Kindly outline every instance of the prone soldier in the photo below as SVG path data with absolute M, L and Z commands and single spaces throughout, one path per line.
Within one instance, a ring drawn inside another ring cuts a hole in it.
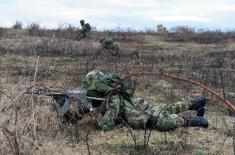
M 117 54 L 119 50 L 119 46 L 118 42 L 115 42 L 112 38 L 108 37 L 105 37 L 100 40 L 101 45 L 103 48 L 104 49 L 108 50 L 108 53 L 109 51 L 112 55 L 116 55 Z
M 121 78 L 117 75 L 112 73 L 108 73 L 106 74 L 98 70 L 95 70 L 88 73 L 84 81 L 83 86 L 86 90 L 86 91 L 75 90 L 71 91 L 63 91 L 56 93 L 51 93 L 45 89 L 37 89 L 32 93 L 39 94 L 48 94 L 52 96 L 55 100 L 57 104 L 58 109 L 57 110 L 60 117 L 67 117 L 71 114 L 69 109 L 71 102 L 70 98 L 74 98 L 78 100 L 85 112 L 89 113 L 91 116 L 95 116 L 103 102 L 105 101 L 104 99 L 114 88 L 117 88 L 111 96 L 103 109 L 101 113 L 103 115 L 95 122 L 96 128 L 105 131 L 111 130 L 116 125 L 124 121 L 131 127 L 135 129 L 142 129 L 151 128 L 160 131 L 166 131 L 173 130 L 180 127 L 201 127 L 208 128 L 208 122 L 204 115 L 206 102 L 206 98 L 203 96 L 197 96 L 194 100 L 190 101 L 181 101 L 171 104 L 167 107 L 155 106 L 150 104 L 142 98 L 133 98 L 135 90 L 129 83 Z M 182 117 L 177 114 L 189 110 L 193 110 L 197 111 L 197 116 L 188 116 Z
M 208 122 L 204 115 L 205 110 L 204 107 L 206 103 L 206 98 L 203 96 L 199 96 L 190 102 L 186 101 L 181 102 L 177 102 L 164 109 L 163 107 L 158 106 L 154 106 L 148 103 L 142 98 L 133 98 L 134 93 L 135 89 L 126 81 L 122 81 L 120 85 L 118 85 L 118 89 L 110 96 L 109 102 L 106 106 L 101 118 L 97 120 L 96 124 L 97 128 L 105 131 L 110 130 L 117 124 L 121 121 L 120 120 L 124 121 L 131 127 L 136 129 L 153 128 L 159 131 L 167 131 L 175 129 L 179 127 L 201 127 L 208 128 Z M 87 96 L 98 97 L 104 97 L 111 91 L 118 81 L 122 80 L 118 75 L 110 73 L 106 74 L 97 70 L 89 72 L 86 76 L 83 87 L 87 90 Z M 181 117 L 177 114 L 188 110 L 193 110 L 197 111 L 197 116 L 193 117 L 191 116 Z M 99 107 L 102 102 L 94 100 L 91 101 L 92 106 Z

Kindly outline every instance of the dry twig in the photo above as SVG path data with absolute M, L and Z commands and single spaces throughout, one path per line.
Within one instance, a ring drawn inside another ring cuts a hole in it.
M 33 139 L 36 140 L 36 125 L 35 114 L 35 110 L 34 97 L 33 88 L 32 91 L 32 96 L 31 94 L 32 98 L 32 112 L 33 126 Z M 36 64 L 34 76 L 34 80 L 33 83 L 37 82 L 36 81 L 36 79 L 38 67 L 39 56 L 38 56 Z
M 227 100 L 218 93 L 217 92 L 202 84 L 196 81 L 175 75 L 164 71 L 159 71 L 161 72 L 150 73 L 152 72 L 147 72 L 133 73 L 129 73 L 127 77 L 131 77 L 136 76 L 136 77 L 145 76 L 155 76 L 159 77 L 162 76 L 176 80 L 181 81 L 183 81 L 191 84 L 194 85 L 198 86 L 209 92 L 215 96 L 219 99 L 224 103 L 225 103 L 227 107 L 229 107 L 234 113 L 235 111 L 235 107 L 231 102 Z

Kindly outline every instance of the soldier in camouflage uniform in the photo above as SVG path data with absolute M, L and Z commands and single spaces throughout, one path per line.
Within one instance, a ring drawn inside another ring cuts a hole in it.
M 171 105 L 165 108 L 158 106 L 154 106 L 146 102 L 143 98 L 139 98 L 133 99 L 134 90 L 127 81 L 123 81 L 118 85 L 118 89 L 113 93 L 105 107 L 101 117 L 96 123 L 97 128 L 106 131 L 111 130 L 116 124 L 124 121 L 131 127 L 137 129 L 151 128 L 155 129 L 159 131 L 167 131 L 175 129 L 179 127 L 194 126 L 202 127 L 207 128 L 208 124 L 207 118 L 203 117 L 204 113 L 204 107 L 206 103 L 205 97 L 199 96 L 194 100 L 190 102 L 178 102 Z M 97 70 L 89 72 L 86 76 L 83 87 L 87 90 L 87 96 L 94 97 L 105 97 L 114 87 L 121 78 L 115 74 L 106 74 Z M 194 110 L 198 111 L 196 118 L 191 116 L 185 117 L 181 117 L 176 114 L 188 110 Z M 97 108 L 101 105 L 102 101 L 91 100 L 91 103 L 94 108 Z
M 84 20 L 80 20 L 80 25 L 81 23 L 82 28 L 79 33 L 77 39 L 80 40 L 86 38 L 91 29 L 91 25 L 90 27 L 89 23 L 85 23 L 85 21 Z
M 119 44 L 113 40 L 114 39 L 107 37 L 105 37 L 101 39 L 100 42 L 103 48 L 109 51 L 109 53 L 110 51 L 112 55 L 116 55 L 118 53 L 119 49 Z

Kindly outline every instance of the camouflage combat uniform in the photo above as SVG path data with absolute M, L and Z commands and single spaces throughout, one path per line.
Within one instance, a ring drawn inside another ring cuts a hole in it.
M 117 90 L 113 94 L 110 98 L 108 103 L 105 108 L 100 119 L 96 123 L 98 129 L 105 130 L 111 130 L 115 124 L 122 122 L 126 122 L 130 127 L 137 129 L 152 128 L 156 129 L 160 131 L 166 131 L 174 129 L 178 127 L 183 126 L 183 119 L 176 114 L 188 110 L 190 103 L 188 102 L 178 102 L 174 104 L 163 110 L 162 109 L 163 107 L 158 106 L 154 106 L 148 103 L 142 98 L 132 98 L 134 94 L 134 88 L 131 87 L 128 82 L 122 81 Z M 97 70 L 95 70 L 88 73 L 84 82 L 84 87 L 87 91 L 87 96 L 96 97 L 104 97 L 112 90 L 115 85 L 121 78 L 115 74 L 106 74 Z M 101 103 L 95 102 L 91 104 L 96 108 L 96 105 L 100 106 Z
M 85 23 L 84 20 L 81 20 L 80 23 L 82 27 L 82 28 L 79 33 L 78 38 L 78 40 L 86 38 L 91 29 L 91 25 L 90 27 L 89 23 Z
M 100 42 L 103 48 L 107 50 L 112 50 L 109 52 L 113 52 L 110 54 L 117 54 L 118 50 L 119 52 L 119 47 L 118 43 L 113 40 L 114 39 L 107 37 L 105 37 L 101 39 Z

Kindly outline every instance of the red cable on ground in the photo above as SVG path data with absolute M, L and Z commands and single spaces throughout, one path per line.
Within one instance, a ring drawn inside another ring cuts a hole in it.
M 154 72 L 156 73 L 147 72 L 133 73 L 129 73 L 125 78 L 126 79 L 130 77 L 137 76 L 135 77 L 146 76 L 159 76 L 157 77 L 162 76 L 167 77 L 175 80 L 182 81 L 198 86 L 209 92 L 214 95 L 223 102 L 234 112 L 235 112 L 235 108 L 234 104 L 233 104 L 229 101 L 227 100 L 218 93 L 215 91 L 204 85 L 199 82 L 189 79 L 182 77 L 176 76 L 178 75 L 173 74 L 163 71 L 159 72 Z
M 107 95 L 105 98 L 105 100 L 101 105 L 99 110 L 96 114 L 95 118 L 93 121 L 94 125 L 99 118 L 101 113 L 104 109 L 104 105 L 108 103 L 108 101 L 111 96 L 118 88 L 119 84 L 123 83 L 121 82 L 129 78 L 135 76 L 135 77 L 139 77 L 148 76 L 146 77 L 153 76 L 158 77 L 162 76 L 176 80 L 181 81 L 183 81 L 200 87 L 214 95 L 219 99 L 226 104 L 226 106 L 234 112 L 235 112 L 235 107 L 231 102 L 227 100 L 218 93 L 215 91 L 202 84 L 199 82 L 189 79 L 170 73 L 163 71 L 159 71 L 161 72 L 143 72 L 133 73 L 129 73 L 121 80 L 117 82 L 113 88 Z

